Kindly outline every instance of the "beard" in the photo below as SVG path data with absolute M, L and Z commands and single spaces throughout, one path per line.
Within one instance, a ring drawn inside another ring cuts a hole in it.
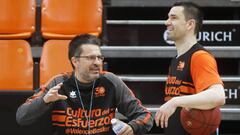
M 94 80 L 98 79 L 100 75 L 99 73 L 97 74 L 89 74 L 89 79 L 93 81 Z
M 79 80 L 79 81 L 85 83 L 83 82 L 88 83 L 89 83 L 94 81 L 100 77 L 100 73 L 90 72 L 88 71 L 84 71 L 86 72 L 80 72 L 76 73 L 76 75 Z

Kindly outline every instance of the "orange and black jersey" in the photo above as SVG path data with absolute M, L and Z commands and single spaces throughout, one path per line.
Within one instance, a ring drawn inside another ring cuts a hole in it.
M 223 84 L 218 73 L 217 66 L 217 64 L 213 56 L 199 44 L 197 43 L 188 51 L 184 54 L 178 57 L 172 59 L 171 64 L 169 68 L 168 78 L 166 82 L 165 91 L 165 101 L 167 101 L 173 97 L 178 96 L 195 94 L 205 90 L 206 89 L 212 85 L 217 84 Z M 185 135 L 189 135 L 183 128 L 181 125 L 180 118 L 180 112 L 181 108 L 177 108 L 177 109 L 173 115 L 169 118 L 168 126 L 169 127 L 165 129 L 165 134 L 168 135 L 178 134 Z
M 199 44 L 197 42 L 190 50 L 184 54 L 178 57 L 172 59 L 171 64 L 169 68 L 168 78 L 167 79 L 165 89 L 165 101 L 168 101 L 171 97 L 185 95 L 189 95 L 198 93 L 206 89 L 210 86 L 214 84 L 222 84 L 222 82 L 218 73 L 217 66 L 217 64 L 213 56 L 207 51 Z
M 96 80 L 95 84 L 83 84 L 78 81 L 77 82 L 78 87 L 81 92 L 81 96 L 83 103 L 84 108 L 82 107 L 80 99 L 76 85 L 75 78 L 73 74 L 69 74 L 59 75 L 53 78 L 46 86 L 41 88 L 36 94 L 28 99 L 27 102 L 20 106 L 17 112 L 17 122 L 23 125 L 31 124 L 46 113 L 50 112 L 53 132 L 54 135 L 61 135 L 72 134 L 70 135 L 93 134 L 114 135 L 113 130 L 112 132 L 110 120 L 115 116 L 115 111 L 116 109 L 130 120 L 128 124 L 133 128 L 135 134 L 141 134 L 146 132 L 150 130 L 153 124 L 153 119 L 151 114 L 146 108 L 142 106 L 140 101 L 135 97 L 130 89 L 117 77 L 111 73 L 105 73 L 100 75 L 100 78 Z M 66 100 L 62 100 L 54 102 L 55 103 L 45 104 L 43 100 L 43 96 L 47 93 L 48 90 L 60 82 L 64 82 L 62 86 L 59 90 L 59 93 L 67 96 L 69 98 Z M 91 93 L 92 87 L 94 91 L 93 94 L 92 107 L 90 111 Z M 88 124 L 88 120 L 90 120 L 90 127 Z

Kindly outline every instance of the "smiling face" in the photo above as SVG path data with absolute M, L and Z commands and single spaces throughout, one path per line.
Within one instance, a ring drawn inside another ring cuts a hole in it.
M 101 72 L 102 63 L 103 63 L 101 58 L 102 54 L 101 55 L 100 47 L 96 45 L 92 44 L 83 44 L 85 45 L 81 45 L 79 49 L 81 49 L 81 54 L 78 56 L 72 57 L 72 62 L 75 68 L 75 75 L 79 80 L 80 82 L 85 83 L 89 83 L 99 78 L 100 70 Z
M 167 27 L 167 39 L 170 40 L 175 41 L 175 42 L 182 39 L 187 33 L 189 28 L 188 25 L 188 21 L 186 21 L 184 14 L 184 7 L 180 6 L 173 6 L 168 14 L 168 18 L 165 23 L 165 24 Z

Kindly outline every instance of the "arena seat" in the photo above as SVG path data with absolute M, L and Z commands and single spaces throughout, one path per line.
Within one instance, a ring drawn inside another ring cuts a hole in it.
M 44 44 L 40 61 L 40 85 L 42 85 L 55 75 L 60 74 L 58 73 L 70 72 L 73 70 L 71 64 L 68 59 L 68 47 L 70 40 L 49 40 Z
M 0 0 L 0 38 L 3 39 L 23 38 L 29 38 L 35 30 L 35 16 L 36 4 L 35 0 Z
M 33 88 L 33 61 L 30 46 L 26 41 L 22 40 L 0 40 L 0 60 L 1 64 L 0 69 L 0 90 L 32 90 Z
M 70 39 L 79 34 L 86 33 L 97 35 L 101 34 L 102 28 L 102 0 L 70 0 L 72 1 L 66 0 L 43 0 L 42 2 L 42 6 L 41 15 L 42 13 L 41 31 L 44 38 L 49 39 Z

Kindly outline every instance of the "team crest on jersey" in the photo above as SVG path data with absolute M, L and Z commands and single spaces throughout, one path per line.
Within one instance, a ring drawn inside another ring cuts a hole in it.
M 70 97 L 72 98 L 76 98 L 77 96 L 76 95 L 76 91 L 71 91 L 69 94 Z
M 179 71 L 183 71 L 184 65 L 185 67 L 185 62 L 183 61 L 179 61 L 179 63 L 177 67 L 178 72 Z
M 95 97 L 105 96 L 105 88 L 103 87 L 99 87 L 95 88 Z

